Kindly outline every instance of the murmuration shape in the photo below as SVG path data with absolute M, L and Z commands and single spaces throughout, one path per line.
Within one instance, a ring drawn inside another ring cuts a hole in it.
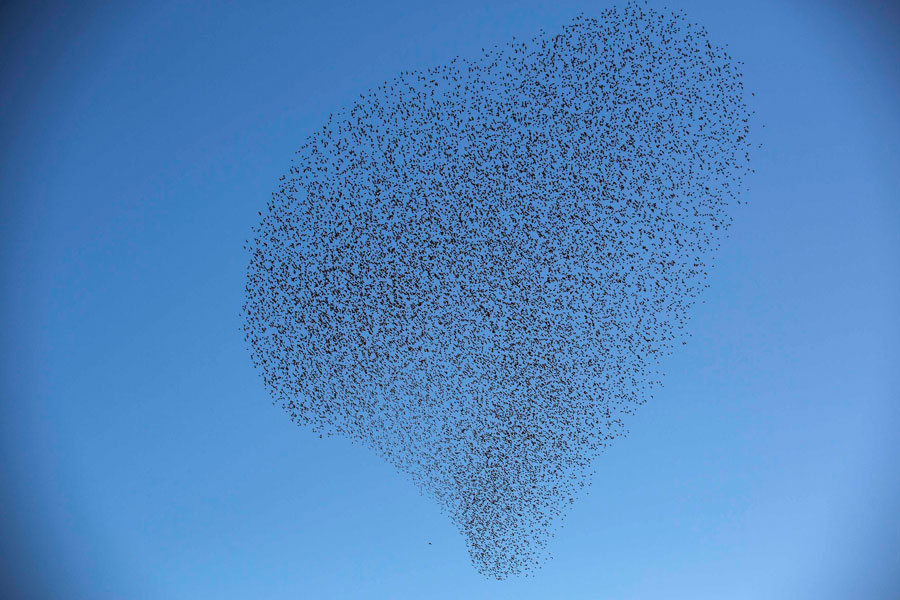
M 425 71 L 404 73 L 365 94 L 310 135 L 272 197 L 251 242 L 244 311 L 246 336 L 252 357 L 272 395 L 296 423 L 321 434 L 345 436 L 374 450 L 414 480 L 462 530 L 475 568 L 489 577 L 527 574 L 548 557 L 547 544 L 561 515 L 590 480 L 592 459 L 625 430 L 625 417 L 647 400 L 658 381 L 657 362 L 685 337 L 686 315 L 701 289 L 749 171 L 750 121 L 738 64 L 681 14 L 661 14 L 635 3 L 602 12 L 597 19 L 578 16 L 567 26 Z

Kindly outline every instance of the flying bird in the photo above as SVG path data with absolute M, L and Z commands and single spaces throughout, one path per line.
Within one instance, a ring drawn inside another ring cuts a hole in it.
M 363 94 L 308 136 L 270 199 L 250 242 L 243 327 L 252 358 L 275 402 L 298 424 L 320 435 L 343 435 L 376 451 L 430 495 L 462 532 L 475 568 L 496 579 L 531 572 L 548 558 L 547 546 L 558 522 L 591 480 L 592 462 L 614 440 L 627 433 L 626 420 L 660 385 L 659 360 L 687 339 L 687 317 L 703 288 L 749 169 L 750 110 L 745 102 L 740 65 L 681 13 L 665 14 L 634 3 L 589 17 L 579 16 L 558 30 L 501 45 L 427 70 L 408 71 Z

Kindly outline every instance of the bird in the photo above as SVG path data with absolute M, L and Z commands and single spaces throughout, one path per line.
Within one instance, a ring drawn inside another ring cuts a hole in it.
M 682 12 L 660 12 L 633 1 L 506 44 L 490 45 L 429 69 L 407 70 L 360 94 L 309 133 L 268 199 L 248 240 L 242 328 L 252 362 L 272 400 L 299 426 L 319 436 L 342 436 L 373 450 L 435 501 L 462 534 L 474 568 L 486 577 L 529 576 L 549 560 L 550 540 L 578 497 L 588 492 L 601 453 L 628 433 L 627 421 L 664 382 L 659 361 L 689 340 L 689 314 L 707 286 L 708 274 L 751 174 L 753 118 L 738 61 Z

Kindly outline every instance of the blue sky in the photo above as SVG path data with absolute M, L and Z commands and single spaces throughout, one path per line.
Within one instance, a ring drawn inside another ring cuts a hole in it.
M 703 299 L 691 313 L 691 341 L 664 361 L 665 384 L 628 424 L 632 433 L 599 458 L 592 493 L 575 505 L 551 544 L 553 560 L 533 577 L 488 582 L 471 567 L 461 535 L 412 484 L 364 448 L 299 430 L 269 400 L 239 332 L 247 256 L 242 245 L 296 148 L 332 112 L 402 70 L 427 68 L 506 40 L 562 25 L 578 13 L 597 14 L 607 2 L 423 3 L 174 3 L 5 6 L 0 23 L 0 95 L 3 310 L 0 541 L 3 587 L 15 598 L 90 598 L 892 598 L 900 594 L 900 416 L 897 360 L 900 341 L 900 140 L 898 11 L 888 3 L 782 2 L 725 3 L 698 1 L 668 4 L 682 9 L 741 61 L 763 131 L 747 206 L 738 208 Z

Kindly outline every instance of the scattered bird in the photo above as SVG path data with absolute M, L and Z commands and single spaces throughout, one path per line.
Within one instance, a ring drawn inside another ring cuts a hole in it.
M 250 248 L 243 327 L 253 360 L 274 399 L 296 423 L 322 435 L 343 435 L 378 452 L 437 502 L 463 533 L 475 568 L 497 579 L 531 572 L 548 558 L 547 546 L 562 515 L 590 482 L 595 456 L 627 431 L 625 420 L 660 385 L 659 360 L 686 338 L 686 317 L 706 283 L 707 273 L 749 172 L 750 122 L 739 65 L 681 13 L 663 14 L 633 2 L 590 19 L 581 15 L 555 33 L 545 32 L 427 70 L 406 72 L 365 93 L 309 136 L 260 217 Z

